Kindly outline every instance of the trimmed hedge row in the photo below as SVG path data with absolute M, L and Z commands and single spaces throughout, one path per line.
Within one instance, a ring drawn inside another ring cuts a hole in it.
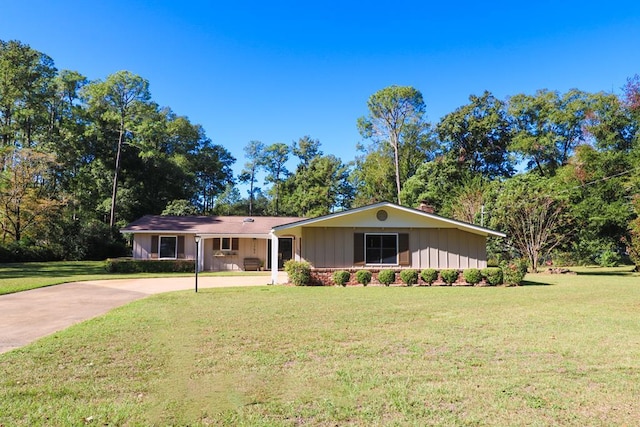
M 105 263 L 106 270 L 111 273 L 162 273 L 179 272 L 184 273 L 191 272 L 195 272 L 195 260 L 149 260 L 119 259 L 107 259 Z
M 398 274 L 404 284 L 411 286 L 419 284 L 419 277 L 430 286 L 439 280 L 450 286 L 458 282 L 462 285 L 466 284 L 475 286 L 484 281 L 485 285 L 495 286 L 504 284 L 511 285 L 516 285 L 521 282 L 526 271 L 520 266 L 506 265 L 501 268 L 497 267 L 490 267 L 482 269 L 473 268 L 464 270 L 450 269 L 443 269 L 439 271 L 434 269 L 425 269 L 420 272 L 412 269 L 401 269 Z M 288 261 L 285 265 L 285 269 L 289 275 L 290 282 L 299 286 L 311 284 L 312 278 L 312 270 L 309 264 L 305 262 Z M 324 284 L 334 283 L 339 286 L 345 286 L 351 281 L 352 271 L 342 270 L 336 270 L 329 276 L 324 276 L 331 281 Z M 390 269 L 378 270 L 376 278 L 378 283 L 388 286 L 396 282 L 396 270 Z M 356 282 L 367 286 L 372 280 L 374 275 L 371 271 L 357 269 L 355 273 Z M 313 277 L 314 284 L 323 284 L 323 278 Z
M 54 244 L 41 246 L 24 244 L 20 242 L 13 242 L 6 245 L 0 245 L 0 263 L 27 262 L 38 262 L 59 261 L 64 259 L 63 249 L 61 245 L 56 245 Z

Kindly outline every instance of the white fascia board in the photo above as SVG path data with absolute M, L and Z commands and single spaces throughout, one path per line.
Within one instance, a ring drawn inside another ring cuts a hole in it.
M 197 234 L 195 231 L 191 230 L 134 230 L 127 230 L 122 229 L 118 230 L 122 233 L 137 234 L 176 234 L 180 235 Z
M 221 233 L 204 233 L 202 234 L 198 234 L 200 237 L 205 239 L 210 238 L 228 238 L 226 237 L 235 238 L 247 238 L 266 239 L 270 239 L 272 235 L 268 234 L 243 234 Z

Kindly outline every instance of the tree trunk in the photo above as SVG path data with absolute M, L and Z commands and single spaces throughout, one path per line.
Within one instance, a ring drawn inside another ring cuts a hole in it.
M 124 134 L 124 117 L 121 118 L 121 123 L 118 142 L 114 175 L 113 184 L 111 205 L 110 216 L 110 225 L 112 228 L 115 224 L 116 205 L 118 182 L 119 173 L 120 167 L 120 163 L 121 151 Z
M 399 162 L 399 145 L 398 147 L 399 142 L 397 138 L 395 138 L 396 140 L 392 142 L 394 150 L 394 157 L 395 171 L 396 179 L 397 199 L 398 205 L 401 205 L 400 191 L 401 191 L 400 173 Z
M 252 169 L 252 172 L 250 182 L 250 187 L 249 208 L 249 215 L 251 218 L 253 210 L 254 192 L 255 173 L 255 169 Z

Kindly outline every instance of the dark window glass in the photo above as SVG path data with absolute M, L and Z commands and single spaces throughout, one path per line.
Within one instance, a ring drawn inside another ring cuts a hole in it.
M 177 244 L 177 239 L 175 236 L 171 237 L 165 236 L 160 236 L 159 258 L 176 258 Z
M 365 260 L 367 264 L 397 264 L 397 256 L 398 252 L 397 243 L 397 235 L 393 234 L 367 234 L 365 240 Z
M 221 250 L 231 250 L 231 238 L 222 238 L 221 241 Z

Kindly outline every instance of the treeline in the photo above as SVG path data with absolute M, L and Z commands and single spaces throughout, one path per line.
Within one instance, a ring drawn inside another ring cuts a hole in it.
M 89 81 L 79 72 L 56 69 L 52 58 L 17 41 L 0 41 L 0 212 L 1 241 L 0 260 L 63 259 L 97 259 L 126 254 L 126 245 L 117 228 L 147 213 L 160 213 L 175 200 L 187 200 L 202 212 L 209 208 L 200 202 L 223 191 L 228 183 L 233 182 L 232 165 L 235 160 L 224 147 L 212 143 L 200 126 L 152 101 L 147 80 L 125 71 L 108 76 L 104 81 Z
M 306 135 L 291 144 L 248 141 L 241 174 L 234 176 L 231 168 L 236 160 L 222 145 L 214 144 L 200 126 L 153 101 L 145 78 L 123 71 L 92 82 L 76 71 L 56 70 L 52 58 L 17 41 L 0 42 L 0 225 L 2 229 L 0 260 L 51 259 L 96 259 L 125 254 L 127 249 L 117 228 L 145 214 L 293 215 L 310 217 L 385 200 L 413 207 L 426 201 L 438 214 L 504 231 L 510 236 L 505 242 L 493 241 L 490 250 L 494 261 L 524 257 L 534 269 L 542 262 L 617 264 L 627 256 L 636 256 L 640 227 L 637 222 L 640 169 L 638 127 L 640 123 L 640 81 L 636 75 L 628 80 L 620 95 L 572 90 L 564 94 L 543 89 L 531 95 L 519 94 L 502 101 L 488 92 L 470 97 L 468 102 L 433 125 L 426 120 L 426 104 L 416 88 L 391 86 L 370 96 L 367 116 L 354 120 L 363 138 L 357 158 L 347 163 L 333 155 L 323 153 L 320 141 Z M 237 185 L 249 190 L 242 195 Z

